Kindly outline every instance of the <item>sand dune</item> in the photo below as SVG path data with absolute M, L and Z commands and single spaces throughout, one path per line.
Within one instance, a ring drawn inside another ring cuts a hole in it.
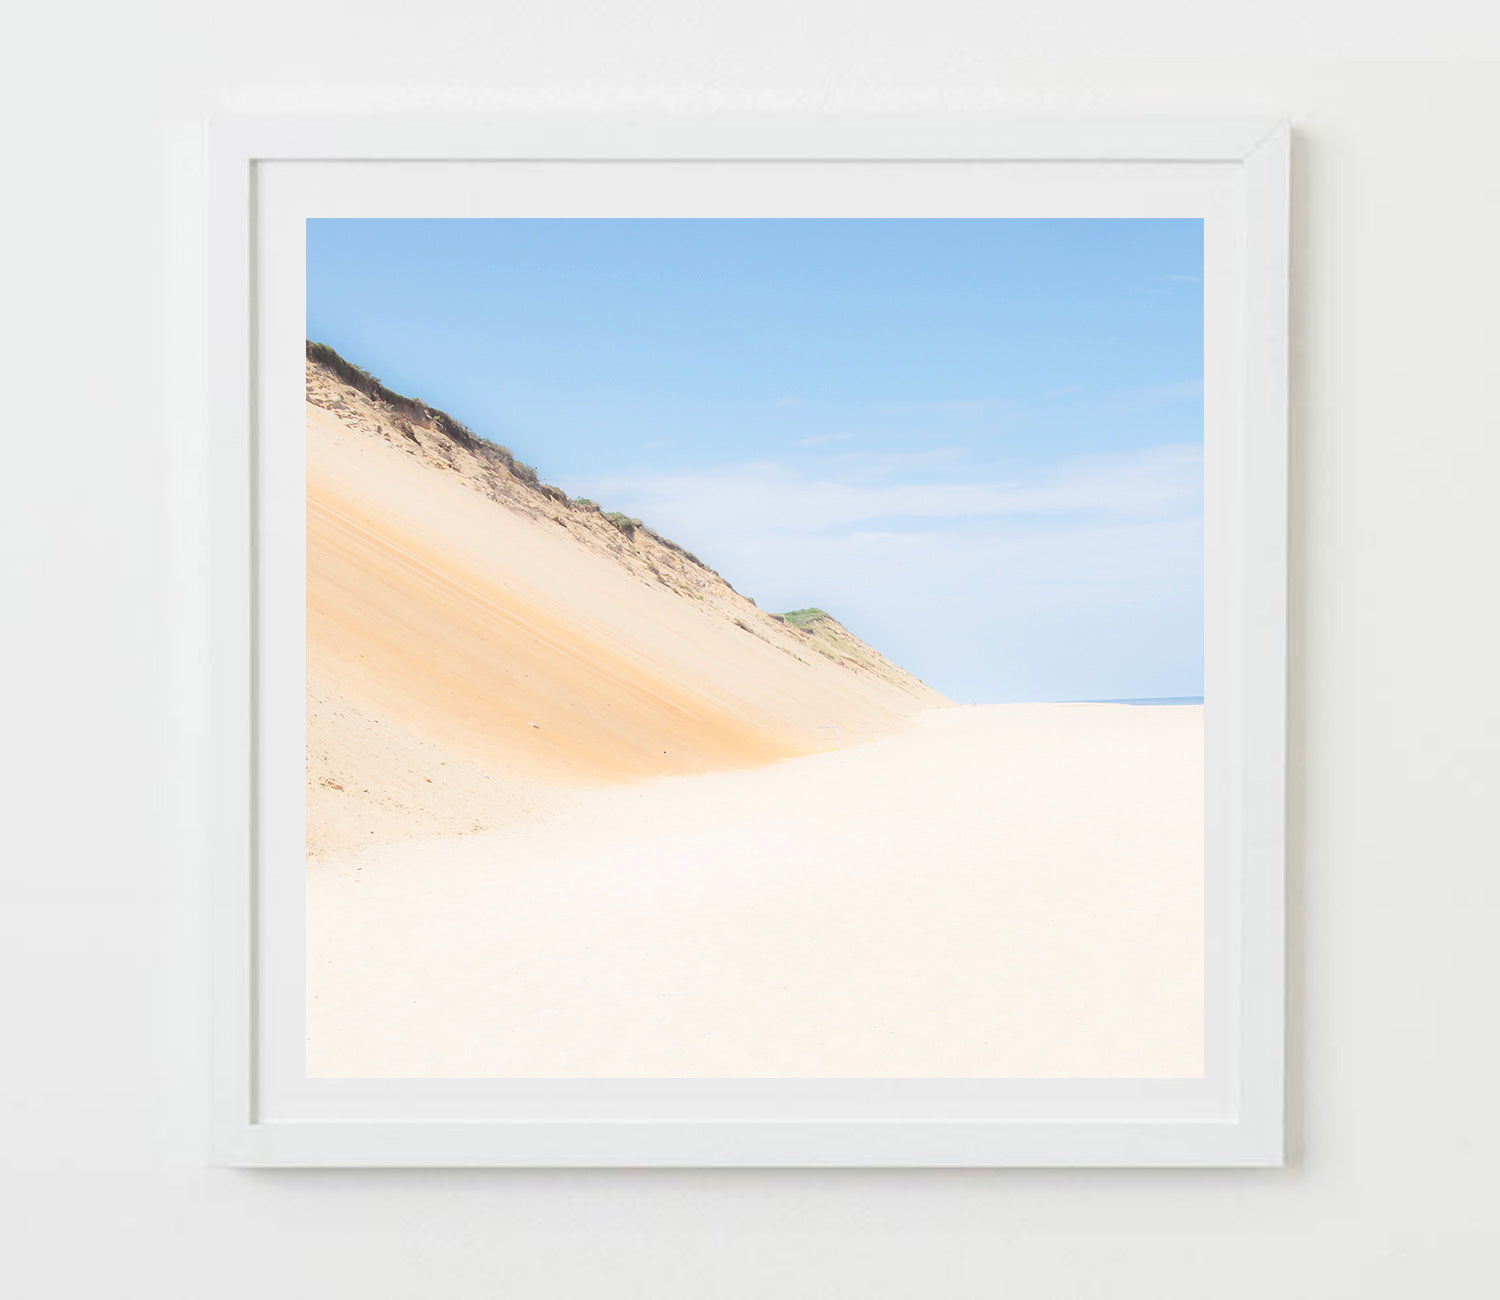
M 759 610 L 696 560 L 643 530 L 623 531 L 596 510 L 566 502 L 420 424 L 413 426 L 310 363 L 308 415 L 308 525 L 309 843 L 315 853 L 367 841 L 495 826 L 514 812 L 516 782 L 538 787 L 592 785 L 757 766 L 818 749 L 821 725 L 900 731 L 919 710 L 949 703 L 831 622 L 802 632 Z M 511 793 L 487 800 L 489 787 Z
M 798 627 L 763 612 L 695 558 L 636 523 L 569 500 L 438 412 L 364 391 L 313 363 L 308 368 L 308 1073 L 328 1077 L 1098 1077 L 1189 1076 L 1202 1072 L 1201 708 L 1056 705 L 958 709 L 825 616 Z M 835 733 L 842 748 L 831 758 L 816 752 Z
M 1039 705 L 930 711 L 911 732 L 831 761 L 806 756 L 763 768 L 572 792 L 566 804 L 497 833 L 384 846 L 331 858 L 310 875 L 308 902 L 309 1073 L 326 1076 L 530 1077 L 1181 1077 L 1201 1074 L 1203 1057 L 1202 707 Z

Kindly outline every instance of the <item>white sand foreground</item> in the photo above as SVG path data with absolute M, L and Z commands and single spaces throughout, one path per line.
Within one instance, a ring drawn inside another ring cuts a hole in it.
M 928 711 L 912 731 L 829 759 L 798 757 L 768 767 L 555 793 L 530 820 L 481 835 L 372 846 L 314 863 L 308 887 L 308 1074 L 327 1077 L 1176 1077 L 1201 1075 L 1203 1057 L 1202 708 L 1193 706 L 1014 705 Z

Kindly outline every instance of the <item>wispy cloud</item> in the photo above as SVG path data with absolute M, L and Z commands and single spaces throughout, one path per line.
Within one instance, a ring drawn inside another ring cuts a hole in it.
M 1106 394 L 1094 402 L 1088 404 L 1088 409 L 1100 418 L 1120 418 L 1150 413 L 1202 401 L 1204 392 L 1203 378 L 1197 378 L 1135 387 Z
M 1077 515 L 1121 519 L 1176 517 L 1197 510 L 1201 491 L 1201 452 L 1196 446 L 1163 446 L 1138 454 L 1080 458 L 1033 478 L 925 483 L 872 481 L 912 468 L 913 456 L 885 457 L 874 455 L 834 459 L 805 469 L 780 461 L 766 461 L 701 471 L 641 474 L 572 481 L 563 486 L 596 499 L 619 502 L 660 529 L 677 529 L 693 537 L 739 537 L 770 532 L 825 534 L 879 522 L 917 524 L 963 520 L 1038 520 Z M 944 453 L 921 455 L 921 465 L 931 468 Z
M 1161 445 L 1145 451 L 1074 458 L 1024 476 L 944 474 L 941 481 L 909 482 L 908 471 L 931 478 L 935 460 L 912 472 L 911 453 L 801 456 L 688 472 L 642 473 L 565 481 L 561 486 L 647 520 L 653 527 L 701 555 L 765 608 L 825 607 L 886 654 L 954 697 L 971 698 L 999 690 L 1024 698 L 1067 698 L 1196 693 L 1201 602 L 1202 449 L 1195 445 Z

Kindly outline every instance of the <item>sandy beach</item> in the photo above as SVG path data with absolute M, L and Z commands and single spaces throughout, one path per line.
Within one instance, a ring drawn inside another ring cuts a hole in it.
M 826 758 L 811 754 L 751 770 L 662 778 L 616 787 L 549 788 L 501 831 L 403 841 L 329 855 L 312 865 L 308 894 L 308 1066 L 310 1075 L 385 1077 L 1181 1077 L 1202 1073 L 1201 706 L 1014 705 L 926 711 L 909 731 Z
M 768 614 L 696 557 L 639 523 L 565 496 L 443 416 L 310 357 L 308 371 L 307 1072 L 324 1077 L 1172 1077 L 1202 1072 L 1202 708 L 1080 704 L 958 708 L 819 609 Z

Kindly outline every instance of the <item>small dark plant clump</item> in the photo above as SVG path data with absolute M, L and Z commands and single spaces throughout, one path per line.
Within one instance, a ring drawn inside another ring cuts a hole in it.
M 650 537 L 664 547 L 674 552 L 693 564 L 719 577 L 719 575 L 694 554 L 670 539 L 663 536 L 652 529 L 643 525 L 637 519 L 635 523 Z
M 395 397 L 369 372 L 347 361 L 329 346 L 307 340 L 306 351 L 308 359 L 323 365 L 331 371 L 346 384 L 374 398 L 389 400 L 386 396 Z
M 565 505 L 569 503 L 569 498 L 563 490 L 552 485 L 546 484 L 541 484 L 539 490 L 551 499 Z
M 631 518 L 620 512 L 607 512 L 602 516 L 608 520 L 623 534 L 633 541 L 637 530 L 645 527 L 640 520 Z
M 646 534 L 665 548 L 681 555 L 687 555 L 682 547 L 669 539 L 664 537 L 651 528 L 642 525 L 642 529 Z
M 430 415 L 435 428 L 452 442 L 471 452 L 477 452 L 484 442 L 464 424 L 443 412 L 434 410 Z M 508 458 L 510 453 L 502 448 L 496 448 Z
M 309 360 L 325 367 L 343 382 L 390 409 L 396 416 L 432 427 L 451 442 L 492 463 L 497 462 L 524 482 L 536 487 L 539 478 L 533 468 L 517 460 L 508 448 L 482 438 L 460 421 L 440 410 L 390 390 L 369 372 L 345 359 L 328 345 L 306 340 L 306 355 Z

